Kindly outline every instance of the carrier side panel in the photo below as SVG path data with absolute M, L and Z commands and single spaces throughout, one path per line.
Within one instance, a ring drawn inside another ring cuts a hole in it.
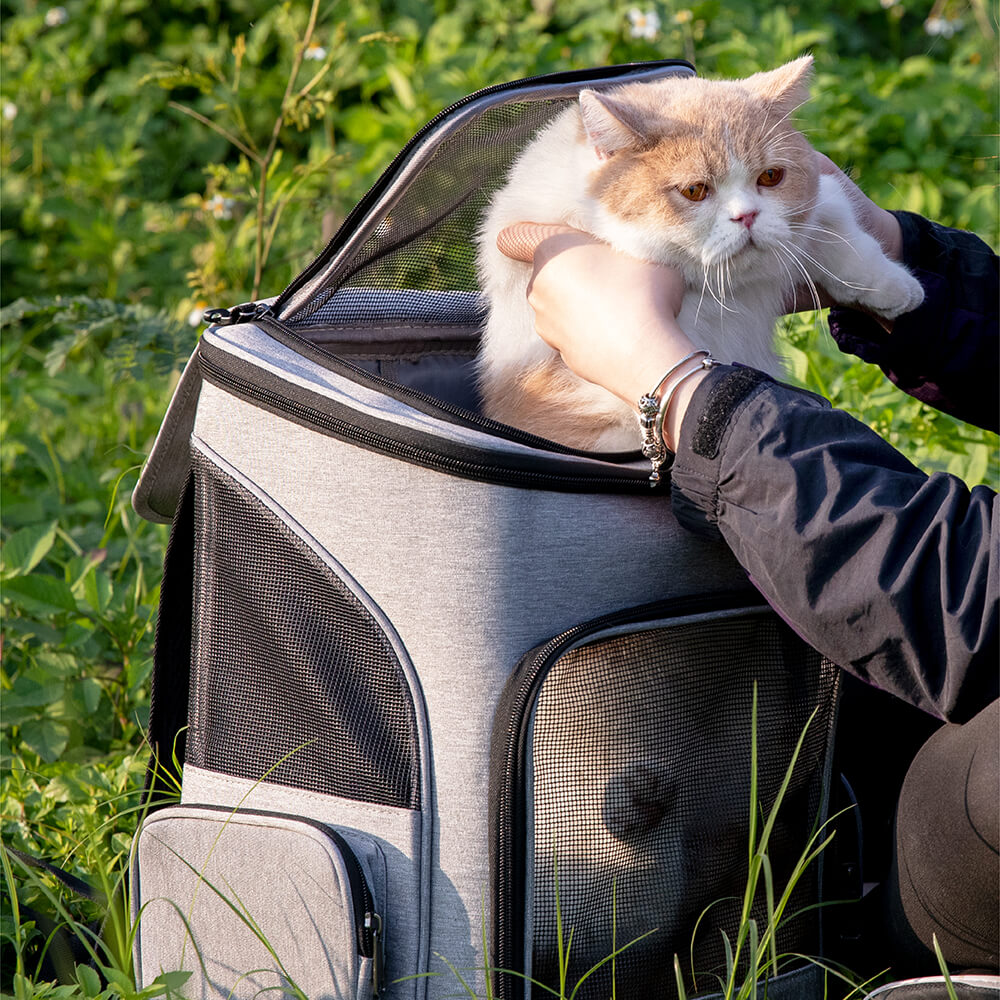
M 185 804 L 208 804 L 308 818 L 375 838 L 385 856 L 388 879 L 385 931 L 388 979 L 411 975 L 426 964 L 428 920 L 419 918 L 429 907 L 428 733 L 420 685 L 401 640 L 384 614 L 336 559 L 265 491 L 194 436 L 193 440 L 195 585 L 187 744 L 182 799 Z M 395 988 L 390 997 L 422 996 L 423 982 L 417 979 Z
M 678 608 L 636 609 L 631 624 L 585 626 L 530 653 L 512 675 L 496 718 L 491 806 L 496 832 L 494 882 L 503 923 L 495 936 L 499 967 L 520 969 L 550 987 L 559 987 L 558 925 L 575 931 L 568 969 L 570 985 L 586 980 L 578 995 L 584 1000 L 599 1000 L 616 990 L 624 996 L 676 996 L 674 954 L 680 955 L 689 995 L 726 965 L 721 932 L 736 940 L 747 879 L 751 804 L 746 790 L 755 786 L 761 817 L 770 815 L 791 760 L 797 759 L 766 845 L 777 898 L 825 811 L 828 758 L 835 714 L 838 669 L 804 644 L 767 606 L 748 607 L 738 599 L 720 604 L 705 598 L 683 600 Z M 781 953 L 816 954 L 820 945 L 817 911 L 780 925 L 778 943 Z M 787 912 L 805 909 L 818 898 L 818 865 L 812 864 L 799 879 Z M 498 997 L 525 996 L 522 978 L 499 976 Z M 749 913 L 762 928 L 767 924 L 763 888 Z M 617 959 L 584 977 L 617 947 L 633 942 Z
M 433 814 L 431 948 L 459 967 L 482 966 L 483 902 L 489 891 L 487 796 L 492 715 L 508 675 L 526 651 L 565 628 L 605 613 L 658 598 L 747 587 L 746 578 L 724 546 L 694 537 L 675 523 L 665 496 L 560 493 L 501 486 L 452 476 L 356 446 L 233 397 L 208 382 L 203 389 L 196 428 L 197 437 L 274 500 L 343 566 L 391 621 L 419 674 L 431 732 L 433 773 L 428 805 Z M 431 971 L 447 973 L 427 986 L 432 997 L 455 992 L 444 965 L 431 963 Z

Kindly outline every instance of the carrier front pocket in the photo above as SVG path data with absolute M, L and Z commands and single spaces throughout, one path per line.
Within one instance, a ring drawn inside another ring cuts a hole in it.
M 261 995 L 358 1000 L 377 997 L 382 987 L 385 884 L 385 862 L 375 841 L 353 831 L 341 831 L 299 817 L 205 806 L 173 806 L 149 815 L 137 834 L 133 852 L 133 914 L 138 923 L 135 947 L 136 968 L 146 985 L 162 972 L 189 971 L 190 977 L 180 991 L 188 999 L 215 996 L 249 998 Z
M 498 995 L 507 998 L 527 996 L 526 976 L 557 990 L 563 974 L 581 998 L 676 996 L 674 956 L 679 956 L 690 996 L 709 991 L 726 968 L 722 930 L 735 942 L 747 875 L 752 707 L 757 692 L 757 799 L 765 815 L 774 801 L 800 734 L 816 708 L 771 837 L 770 858 L 775 886 L 782 886 L 824 807 L 825 768 L 834 716 L 837 669 L 804 644 L 769 610 L 745 592 L 677 600 L 630 610 L 578 626 L 526 654 L 510 678 L 495 719 L 490 802 L 494 899 L 494 967 L 520 973 L 498 976 Z M 801 953 L 819 947 L 816 916 L 811 912 L 781 929 L 778 950 Z M 811 869 L 800 883 L 788 913 L 818 901 L 817 873 Z M 765 926 L 764 892 L 750 916 Z

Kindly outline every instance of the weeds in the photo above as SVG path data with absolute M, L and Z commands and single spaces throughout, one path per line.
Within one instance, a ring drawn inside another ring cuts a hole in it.
M 6 843 L 98 877 L 112 890 L 138 818 L 134 802 L 145 768 L 148 683 L 165 529 L 138 520 L 128 497 L 155 435 L 180 364 L 194 346 L 200 309 L 276 292 L 306 263 L 406 140 L 438 110 L 482 86 L 537 73 L 648 58 L 693 56 L 702 74 L 735 77 L 814 49 L 818 79 L 802 123 L 818 148 L 852 170 L 873 199 L 998 239 L 993 180 L 996 95 L 988 85 L 997 61 L 996 35 L 978 0 L 964 27 L 933 35 L 913 5 L 823 1 L 804 6 L 699 0 L 681 8 L 652 2 L 657 27 L 650 37 L 632 36 L 627 6 L 589 0 L 495 0 L 367 5 L 340 0 L 282 5 L 243 0 L 208 5 L 179 1 L 161 10 L 83 2 L 63 8 L 14 0 L 5 11 L 0 89 L 3 281 L 0 297 L 0 467 L 2 511 L 2 833 Z M 1000 479 L 998 441 L 902 397 L 877 372 L 838 354 L 817 317 L 791 318 L 782 340 L 795 379 L 858 415 L 924 469 L 947 469 L 972 484 Z M 2 989 L 26 996 L 96 995 L 88 972 L 74 988 L 45 985 L 23 962 L 31 948 L 55 947 L 26 912 L 51 907 L 36 877 L 12 878 L 5 859 Z M 735 957 L 760 950 L 767 930 L 731 942 Z M 953 5 L 940 2 L 934 12 L 955 28 Z M 756 874 L 767 890 L 768 870 L 761 859 Z

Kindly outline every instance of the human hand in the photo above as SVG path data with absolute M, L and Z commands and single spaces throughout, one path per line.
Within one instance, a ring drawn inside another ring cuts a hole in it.
M 682 275 L 672 268 L 631 258 L 589 235 L 566 226 L 518 223 L 499 232 L 496 245 L 506 256 L 534 265 L 527 298 L 534 312 L 536 333 L 560 353 L 568 367 L 581 378 L 607 389 L 634 408 L 640 396 L 651 391 L 670 368 L 697 348 L 676 323 L 686 287 Z M 700 371 L 681 385 L 674 397 L 664 424 L 664 441 L 672 450 L 690 397 L 705 373 Z
M 665 370 L 695 348 L 676 323 L 685 291 L 683 277 L 673 269 L 632 258 L 589 235 L 566 226 L 522 222 L 506 228 L 497 237 L 497 247 L 508 257 L 534 264 L 527 299 L 534 312 L 536 333 L 558 352 L 571 370 L 581 377 L 605 388 L 632 406 L 657 383 Z

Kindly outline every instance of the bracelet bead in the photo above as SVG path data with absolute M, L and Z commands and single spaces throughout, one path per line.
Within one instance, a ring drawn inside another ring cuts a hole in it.
M 651 486 L 657 485 L 661 478 L 660 470 L 669 453 L 663 437 L 663 427 L 670 406 L 678 387 L 699 372 L 719 365 L 707 350 L 699 349 L 683 358 L 669 369 L 652 392 L 641 396 L 637 404 L 638 418 L 642 436 L 641 449 L 643 456 L 650 460 L 651 470 L 649 481 Z M 700 362 L 683 372 L 679 371 L 685 363 L 700 356 Z

